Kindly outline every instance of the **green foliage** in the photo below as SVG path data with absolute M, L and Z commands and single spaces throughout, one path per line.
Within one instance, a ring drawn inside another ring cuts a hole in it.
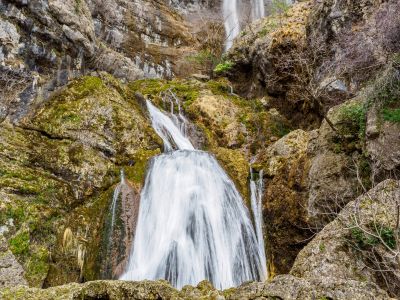
M 283 14 L 287 12 L 289 10 L 290 6 L 287 2 L 286 0 L 272 0 L 271 5 L 271 10 L 272 14 Z
M 342 134 L 346 134 L 357 135 L 361 140 L 364 137 L 366 128 L 366 118 L 367 108 L 365 104 L 359 103 L 354 104 L 346 105 L 342 107 L 340 112 L 340 116 L 346 124 L 346 126 L 342 128 Z
M 216 55 L 212 52 L 209 50 L 202 50 L 193 55 L 188 57 L 187 59 L 191 62 L 195 63 L 196 64 L 201 68 L 203 69 L 212 76 L 212 73 L 217 65 L 221 60 L 221 57 Z
M 378 233 L 381 237 L 387 246 L 391 248 L 391 249 L 395 249 L 396 247 L 396 242 L 395 233 L 393 229 L 385 227 L 381 227 L 378 229 Z
M 376 226 L 371 225 L 369 230 L 375 235 L 371 235 L 366 233 L 361 229 L 357 227 L 351 229 L 351 236 L 358 246 L 362 249 L 366 249 L 370 247 L 378 245 L 381 241 L 381 238 L 385 244 L 392 249 L 395 249 L 396 245 L 396 241 L 395 234 L 394 230 L 385 226 L 380 225 Z
M 229 61 L 224 61 L 220 63 L 214 68 L 214 72 L 218 74 L 224 73 L 229 71 L 233 68 L 234 64 L 234 63 L 228 60 Z
M 364 233 L 360 228 L 356 227 L 351 229 L 351 235 L 353 239 L 361 249 L 366 248 L 369 246 L 374 246 L 378 244 L 380 240 L 375 237 Z
M 292 129 L 285 124 L 277 122 L 278 123 L 274 123 L 271 127 L 271 130 L 272 134 L 280 138 L 286 135 L 291 132 Z
M 267 35 L 278 27 L 278 23 L 273 19 L 268 19 L 268 21 L 264 24 L 262 29 L 258 32 L 258 35 L 261 37 L 263 37 Z
M 367 95 L 368 105 L 374 105 L 378 110 L 385 121 L 396 122 L 400 122 L 400 54 L 393 55 L 393 57 L 388 67 L 373 84 L 371 89 Z
M 17 233 L 14 237 L 9 240 L 10 249 L 14 255 L 22 255 L 27 254 L 29 250 L 30 236 L 29 232 L 27 231 L 24 231 Z
M 393 109 L 385 108 L 384 110 L 383 108 L 382 114 L 385 121 L 393 122 L 398 123 L 400 123 L 400 109 Z

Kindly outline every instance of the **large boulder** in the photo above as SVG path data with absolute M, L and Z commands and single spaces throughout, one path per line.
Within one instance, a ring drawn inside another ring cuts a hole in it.
M 375 283 L 395 297 L 399 296 L 400 277 L 399 272 L 400 262 L 397 254 L 399 250 L 398 237 L 398 217 L 400 193 L 400 181 L 386 180 L 355 200 L 351 202 L 339 213 L 334 221 L 326 226 L 299 254 L 290 273 L 295 276 L 308 280 L 316 280 L 333 285 L 341 281 L 349 282 L 356 281 Z

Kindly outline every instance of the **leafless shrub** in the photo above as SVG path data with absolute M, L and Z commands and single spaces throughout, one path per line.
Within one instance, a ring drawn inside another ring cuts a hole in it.
M 4 66 L 0 66 L 0 104 L 6 108 L 8 108 L 11 102 L 15 100 L 18 96 L 20 94 L 30 85 L 32 85 L 33 78 L 31 74 L 23 70 L 15 70 Z
M 400 182 L 396 180 L 391 181 L 385 186 L 376 192 L 373 188 L 367 192 L 357 167 L 355 167 L 360 188 L 366 192 L 362 195 L 349 205 L 343 195 L 338 194 L 330 197 L 328 202 L 322 203 L 319 207 L 318 218 L 334 221 L 336 221 L 344 232 L 342 236 L 344 243 L 348 248 L 359 260 L 362 264 L 361 269 L 365 269 L 374 276 L 376 282 L 392 296 L 396 297 L 400 296 Z M 307 229 L 314 233 L 313 238 L 317 233 L 323 229 L 325 223 L 316 223 L 311 225 Z

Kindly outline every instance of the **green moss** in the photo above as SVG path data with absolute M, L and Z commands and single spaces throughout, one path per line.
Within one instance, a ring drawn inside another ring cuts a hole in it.
M 30 240 L 30 236 L 29 231 L 24 230 L 18 233 L 12 238 L 9 241 L 10 249 L 13 253 L 15 255 L 23 255 L 27 254 L 29 250 Z
M 326 248 L 325 244 L 322 242 L 319 244 L 319 248 L 320 252 L 325 252 Z
M 49 269 L 49 264 L 48 262 L 49 254 L 46 248 L 42 247 L 38 247 L 32 251 L 27 260 L 25 266 L 26 271 L 25 276 L 31 286 L 40 286 L 46 276 Z
M 385 108 L 384 110 L 383 108 L 382 114 L 385 121 L 393 122 L 396 123 L 400 123 L 400 109 L 391 109 Z
M 161 99 L 162 93 L 166 93 L 170 90 L 183 102 L 183 106 L 186 107 L 190 105 L 194 101 L 198 98 L 200 89 L 198 85 L 193 82 L 175 79 L 176 80 L 169 81 L 158 79 L 144 79 L 135 81 L 129 84 L 128 87 L 131 92 L 138 92 L 155 100 L 157 104 L 161 105 Z
M 348 105 L 344 105 L 341 109 L 339 113 L 340 114 L 340 118 L 344 121 L 345 125 L 340 128 L 342 135 L 352 135 L 357 136 L 361 139 L 363 139 L 365 135 L 366 125 L 366 120 L 367 106 L 362 103 L 352 103 Z
M 147 168 L 147 165 L 150 158 L 160 153 L 160 152 L 159 148 L 155 150 L 140 150 L 135 156 L 134 165 L 132 166 L 128 166 L 124 167 L 125 172 L 127 179 L 132 181 L 137 184 L 142 184 L 144 180 Z
M 105 87 L 101 78 L 92 76 L 85 76 L 78 79 L 67 86 L 70 88 L 72 88 L 76 96 L 81 97 L 85 97 L 89 95 L 97 92 L 101 92 L 101 89 Z

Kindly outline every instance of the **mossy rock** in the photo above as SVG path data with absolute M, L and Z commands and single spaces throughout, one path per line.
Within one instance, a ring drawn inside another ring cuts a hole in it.
M 83 278 L 96 279 L 97 273 L 96 256 L 104 224 L 103 220 L 112 197 L 112 187 L 119 179 L 119 169 L 125 169 L 136 188 L 140 189 L 143 182 L 147 162 L 150 157 L 159 153 L 161 141 L 152 128 L 148 119 L 131 93 L 128 87 L 109 75 L 101 74 L 97 76 L 86 76 L 76 79 L 52 95 L 45 104 L 32 111 L 16 126 L 3 122 L 0 127 L 1 140 L 0 151 L 4 154 L 0 159 L 0 208 L 1 214 L 0 225 L 6 224 L 10 218 L 13 221 L 7 236 L 10 248 L 25 270 L 25 276 L 30 285 L 39 287 L 65 283 Z M 69 252 L 63 250 L 63 232 L 69 225 L 85 247 L 86 256 L 82 273 L 76 251 Z

